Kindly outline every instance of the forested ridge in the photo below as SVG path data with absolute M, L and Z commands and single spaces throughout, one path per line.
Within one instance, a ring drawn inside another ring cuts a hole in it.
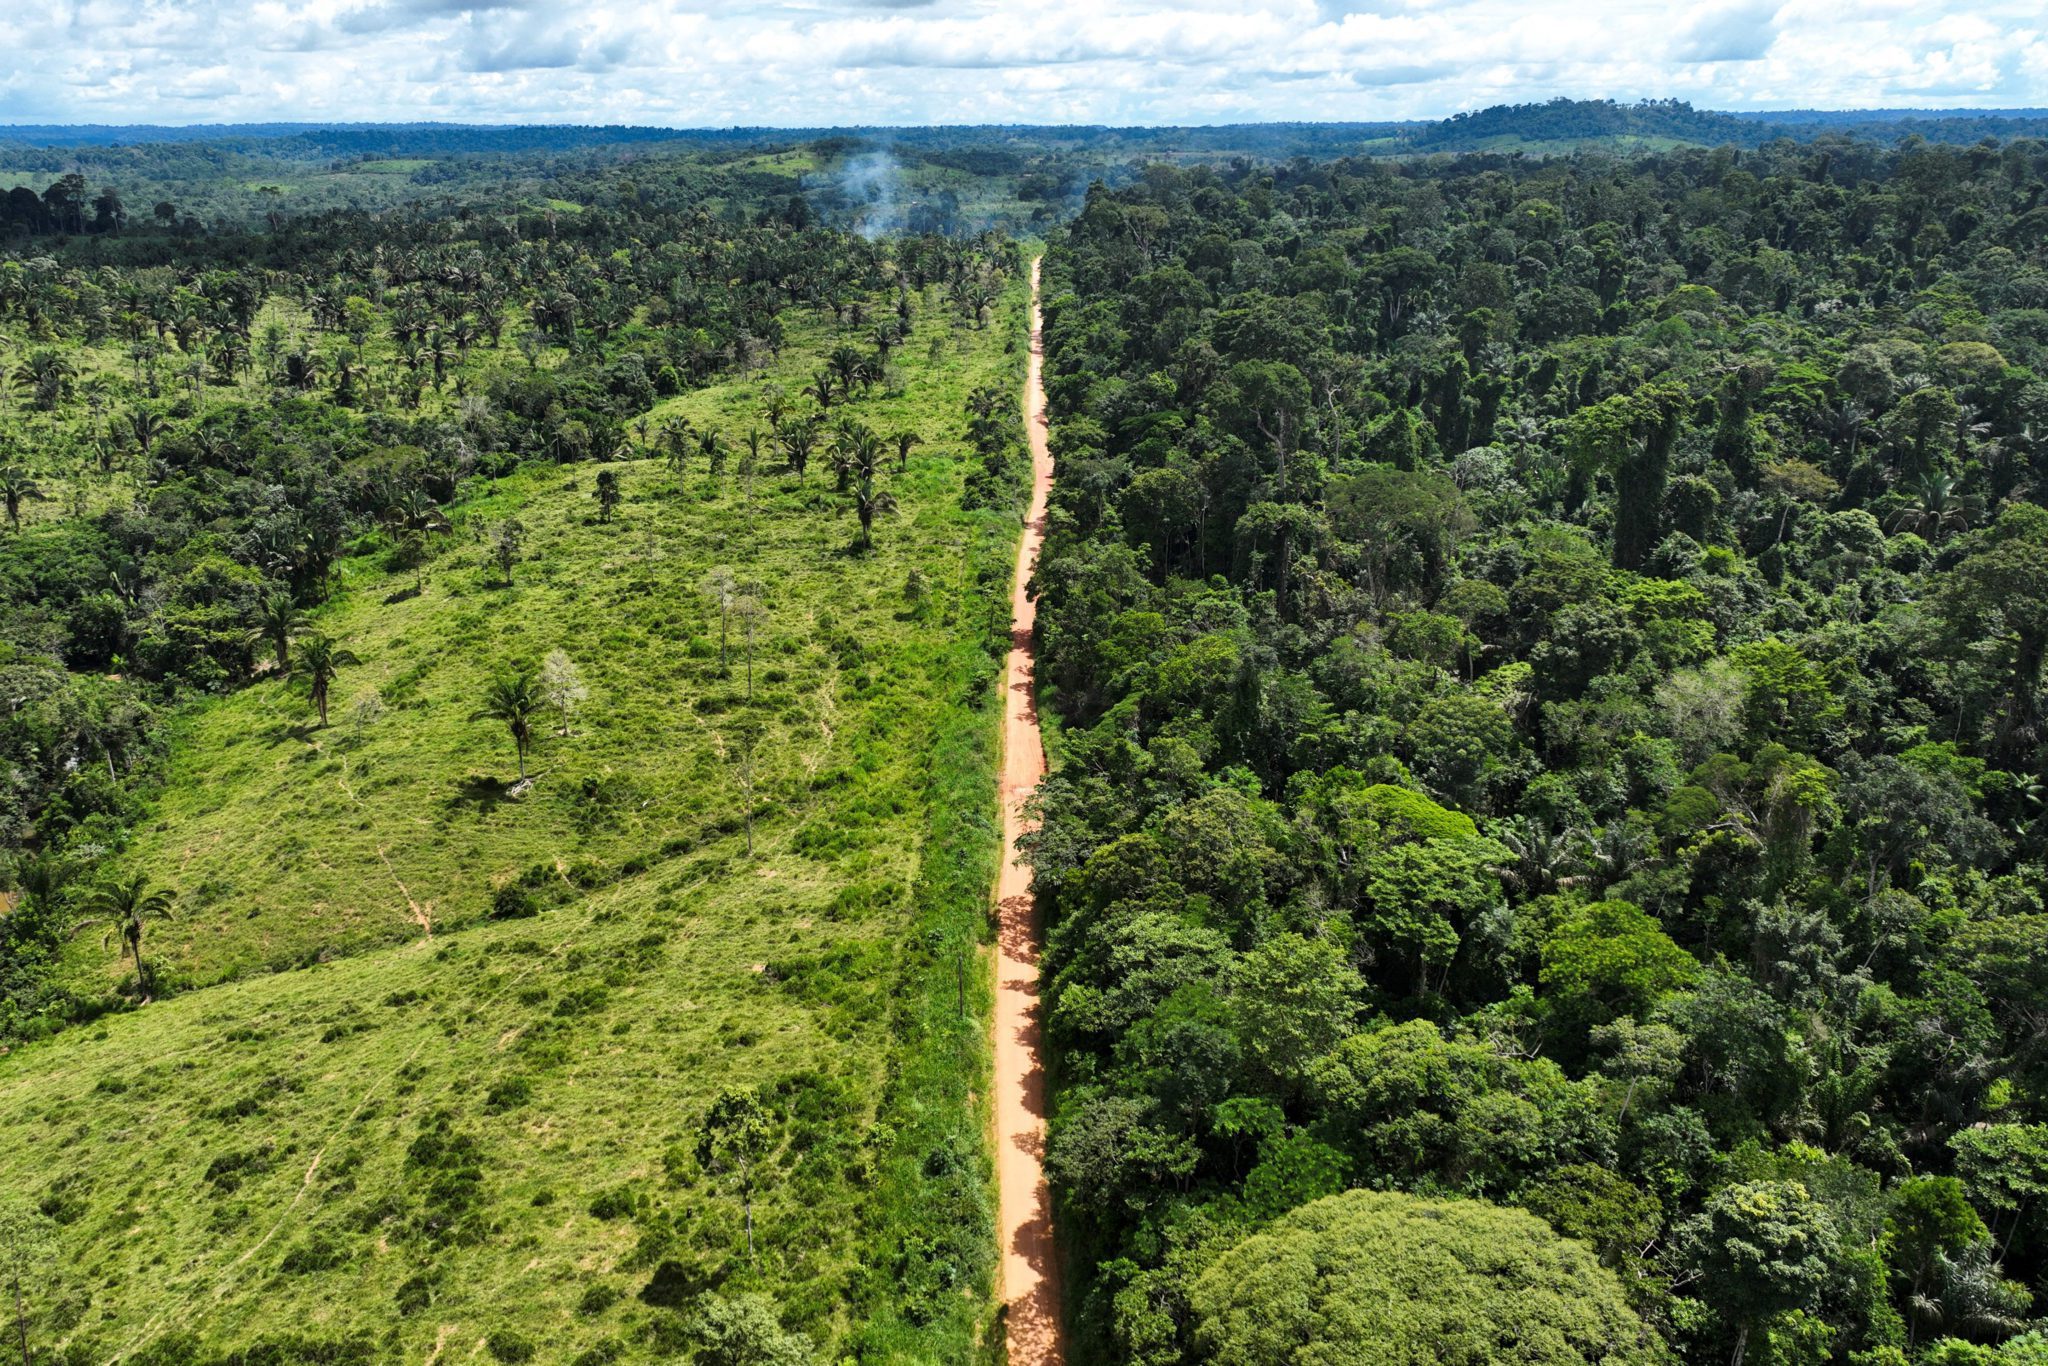
M 2048 145 L 2026 140 L 1961 148 L 1837 144 L 1528 162 L 1476 159 L 1149 171 L 1123 190 L 1095 189 L 1048 255 L 1046 331 L 1056 490 L 1040 572 L 1041 684 L 1062 724 L 1033 853 L 1049 927 L 1045 1011 L 1057 1059 L 1048 1157 L 1086 1360 L 2037 1362 L 2048 1295 L 2048 946 L 2042 660 L 2047 645 Z

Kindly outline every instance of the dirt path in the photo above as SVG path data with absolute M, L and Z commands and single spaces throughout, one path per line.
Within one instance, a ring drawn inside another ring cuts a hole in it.
M 1016 851 L 1016 840 L 1030 828 L 1022 808 L 1045 774 L 1045 759 L 1033 692 L 1032 638 L 1036 607 L 1026 588 L 1042 544 L 1046 505 L 1054 471 L 1046 437 L 1039 308 L 1039 259 L 1031 266 L 1031 335 L 1024 402 L 1034 486 L 1012 582 L 1012 642 L 1005 673 L 1004 765 L 1002 787 L 1006 857 L 997 886 L 999 920 L 995 1028 L 996 1135 L 1003 1294 L 1010 1366 L 1061 1366 L 1063 1350 L 1049 1192 L 1042 1167 L 1046 1110 L 1039 1013 L 1039 923 L 1030 888 L 1030 870 Z

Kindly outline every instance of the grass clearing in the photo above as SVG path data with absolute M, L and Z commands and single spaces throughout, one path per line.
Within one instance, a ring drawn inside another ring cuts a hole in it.
M 614 463 L 626 497 L 610 525 L 596 521 L 595 466 L 529 467 L 474 493 L 418 585 L 372 550 L 345 562 L 345 590 L 313 622 L 361 659 L 335 683 L 331 727 L 319 729 L 299 688 L 273 679 L 191 707 L 178 718 L 169 776 L 125 863 L 181 891 L 178 919 L 156 926 L 147 947 L 175 981 L 207 986 L 0 1057 L 0 1175 L 60 1220 L 61 1244 L 36 1329 L 85 1361 L 150 1344 L 162 1363 L 263 1343 L 339 1361 L 474 1357 L 525 1341 L 549 1361 L 671 1356 L 684 1307 L 704 1288 L 772 1290 L 786 1321 L 826 1348 L 856 1336 L 896 1359 L 960 1360 L 986 1312 L 986 1241 L 951 1211 L 987 1203 L 978 960 L 993 853 L 993 676 L 981 590 L 985 565 L 1005 571 L 1017 524 L 1011 508 L 963 512 L 965 396 L 978 383 L 1010 384 L 1021 361 L 1022 282 L 1013 281 L 997 322 L 977 331 L 929 300 L 889 379 L 856 409 L 875 428 L 922 432 L 870 554 L 849 554 L 856 526 L 825 469 L 709 480 L 699 460 L 681 483 L 653 459 Z M 590 693 L 565 738 L 544 727 L 530 793 L 509 797 L 515 755 L 503 727 L 470 718 L 490 667 L 561 648 L 578 663 Z M 758 1259 L 745 1259 L 739 1198 L 696 1167 L 692 1126 L 726 1084 L 767 1087 L 776 1154 L 756 1205 Z M 791 318 L 790 345 L 766 371 L 664 404 L 736 436 L 767 382 L 795 390 L 836 335 L 830 323 Z M 718 617 L 700 585 L 716 564 L 763 586 L 750 700 L 739 629 L 720 667 Z M 504 587 L 480 535 L 507 516 L 527 527 L 525 558 Z M 734 752 L 743 730 L 756 735 L 754 856 L 749 857 Z M 73 972 L 121 972 L 94 940 L 76 947 Z M 919 612 L 902 595 L 913 567 L 931 593 Z M 356 703 L 376 695 L 378 715 L 354 725 Z

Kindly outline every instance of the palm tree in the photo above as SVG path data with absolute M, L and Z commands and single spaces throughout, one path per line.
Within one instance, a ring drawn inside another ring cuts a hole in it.
M 1967 531 L 1979 510 L 1977 500 L 1973 496 L 1957 492 L 1957 481 L 1952 475 L 1929 474 L 1916 482 L 1909 502 L 1893 515 L 1891 530 L 1909 530 L 1938 542 L 1947 532 Z
M 867 549 L 872 547 L 872 523 L 878 514 L 893 512 L 898 504 L 891 493 L 875 485 L 873 468 L 862 468 L 854 493 L 854 504 L 861 526 L 861 547 Z
M 284 358 L 284 373 L 286 382 L 292 387 L 302 392 L 312 390 L 317 382 L 321 367 L 319 357 L 311 352 L 301 350 L 287 354 Z
M 0 503 L 3 503 L 10 526 L 19 531 L 21 507 L 25 501 L 43 501 L 46 496 L 43 490 L 29 475 L 26 469 L 15 463 L 0 464 Z
M 267 596 L 258 606 L 251 635 L 254 643 L 267 643 L 273 648 L 279 675 L 289 673 L 289 648 L 291 635 L 306 623 L 306 617 L 297 607 L 288 593 L 278 592 Z
M 443 532 L 450 529 L 439 505 L 422 488 L 409 488 L 396 497 L 386 509 L 384 515 L 385 520 L 397 529 L 422 534 Z
M 485 692 L 483 705 L 469 717 L 471 721 L 492 720 L 505 725 L 515 744 L 520 781 L 525 782 L 524 760 L 531 745 L 533 735 L 532 720 L 544 707 L 547 699 L 536 670 L 529 668 L 503 670 L 494 675 Z
M 139 452 L 145 457 L 149 456 L 156 439 L 166 432 L 168 425 L 162 416 L 150 409 L 138 407 L 127 412 L 123 422 L 127 434 L 133 438 Z
M 789 423 L 779 433 L 777 439 L 784 451 L 790 469 L 797 473 L 800 481 L 804 478 L 810 456 L 816 445 L 818 434 L 815 420 L 806 417 Z
M 458 357 L 448 346 L 440 334 L 429 334 L 421 353 L 424 360 L 431 364 L 434 388 L 438 391 L 445 383 L 448 363 Z
M 897 450 L 899 472 L 907 471 L 909 452 L 915 447 L 923 443 L 921 437 L 915 432 L 906 431 L 895 434 L 893 439 Z
M 341 668 L 358 665 L 360 661 L 352 652 L 343 648 L 323 633 L 314 633 L 301 641 L 297 661 L 291 670 L 292 676 L 307 679 L 310 697 L 316 708 L 321 728 L 327 727 L 331 685 Z
M 815 400 L 821 409 L 828 409 L 836 392 L 832 374 L 828 371 L 822 370 L 815 373 L 805 392 Z
M 15 380 L 33 388 L 35 406 L 44 411 L 52 411 L 58 406 L 76 374 L 75 365 L 61 352 L 44 348 L 29 355 L 15 371 Z
M 105 927 L 104 943 L 110 943 L 118 935 L 122 942 L 123 956 L 132 958 L 136 964 L 138 993 L 144 1003 L 149 1000 L 149 976 L 142 952 L 146 923 L 152 919 L 170 919 L 175 893 L 165 889 L 149 890 L 146 877 L 138 876 L 126 882 L 115 881 L 94 891 L 85 903 L 86 916 L 72 926 L 73 936 L 88 928 Z
M 665 419 L 656 431 L 657 438 L 664 452 L 664 463 L 672 475 L 680 482 L 686 471 L 693 425 L 687 416 L 676 414 Z
M 859 379 L 864 359 L 861 353 L 852 346 L 842 343 L 831 352 L 825 360 L 841 392 L 850 393 Z

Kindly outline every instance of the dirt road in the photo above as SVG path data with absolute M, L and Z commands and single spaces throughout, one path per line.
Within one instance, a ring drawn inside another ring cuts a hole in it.
M 1030 828 L 1022 808 L 1045 774 L 1045 759 L 1033 692 L 1035 603 L 1026 588 L 1040 550 L 1053 468 L 1047 445 L 1041 351 L 1038 259 L 1031 266 L 1031 339 L 1023 403 L 1033 470 L 1033 490 L 1014 573 L 1012 591 L 1012 640 L 1005 673 L 1004 769 L 1002 787 L 1006 855 L 996 886 L 999 912 L 995 1033 L 996 1137 L 1003 1294 L 1010 1366 L 1061 1366 L 1063 1354 L 1049 1192 L 1042 1167 L 1046 1111 L 1039 1011 L 1039 928 L 1028 868 L 1016 852 L 1016 840 Z

